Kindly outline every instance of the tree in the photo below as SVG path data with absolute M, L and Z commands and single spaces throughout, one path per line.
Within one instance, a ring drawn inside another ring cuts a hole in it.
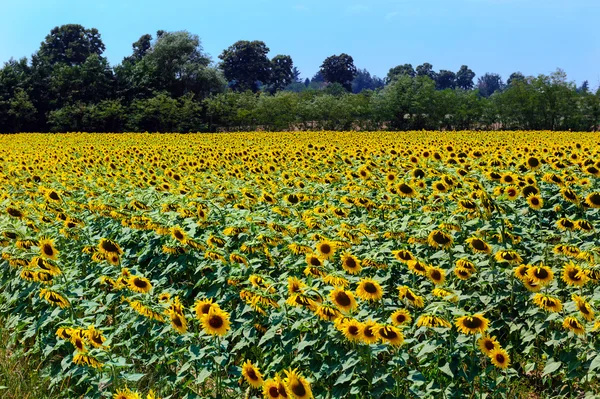
M 35 118 L 36 110 L 27 93 L 21 88 L 17 88 L 12 99 L 9 102 L 10 107 L 8 113 L 14 117 L 14 132 L 19 132 L 23 130 L 23 128 L 28 126 Z
M 40 56 L 46 57 L 50 64 L 63 63 L 70 65 L 75 65 L 82 64 L 90 55 L 95 54 L 101 56 L 105 49 L 105 46 L 97 29 L 86 29 L 82 25 L 74 24 L 68 24 L 53 28 L 48 36 L 47 35 L 38 52 Z
M 517 83 L 520 83 L 525 82 L 526 79 L 524 75 L 520 72 L 513 72 L 509 77 L 507 81 L 507 86 L 512 86 Z
M 416 76 L 416 73 L 412 65 L 413 64 L 406 64 L 402 65 L 399 65 L 395 67 L 390 69 L 387 75 L 386 80 L 386 84 L 391 83 L 395 79 L 401 76 L 408 76 L 412 78 Z
M 137 41 L 132 44 L 133 52 L 131 56 L 125 59 L 131 62 L 136 62 L 140 60 L 145 56 L 152 46 L 152 36 L 149 34 L 144 34 Z
M 428 77 L 435 82 L 436 78 L 436 74 L 434 70 L 433 72 L 433 66 L 429 63 L 425 63 L 416 67 L 416 76 L 423 77 Z
M 333 55 L 325 59 L 320 68 L 321 73 L 326 82 L 331 83 L 340 83 L 347 91 L 351 91 L 352 87 L 351 86 L 353 80 L 357 73 L 357 69 L 354 65 L 353 58 L 345 53 L 338 55 Z
M 456 87 L 457 87 L 463 90 L 471 90 L 474 86 L 473 78 L 475 77 L 475 73 L 465 65 L 462 65 L 459 70 L 456 74 Z
M 480 94 L 484 97 L 490 97 L 493 93 L 502 89 L 504 85 L 501 76 L 497 74 L 493 73 L 486 73 L 478 79 L 478 87 Z
M 298 83 L 302 83 L 301 74 L 297 67 L 294 66 L 292 70 L 293 80 L 293 82 Z
M 456 85 L 456 76 L 454 72 L 447 70 L 440 70 L 436 77 L 436 90 L 454 89 Z
M 304 82 L 304 84 L 307 88 L 309 86 L 310 82 L 311 82 L 309 78 L 306 78 Z
M 369 72 L 365 69 L 357 69 L 357 74 L 352 83 L 352 92 L 356 94 L 361 92 L 364 90 L 375 90 L 384 86 L 384 81 L 376 76 L 371 76 Z
M 293 62 L 290 56 L 286 55 L 276 55 L 271 61 L 271 72 L 269 82 L 270 91 L 273 93 L 280 90 L 295 82 Z
M 219 66 L 223 72 L 226 79 L 230 82 L 230 86 L 235 90 L 240 91 L 250 90 L 254 92 L 258 91 L 261 83 L 265 84 L 269 82 L 271 66 L 271 62 L 267 56 L 269 49 L 263 41 L 238 41 L 227 49 L 223 51 L 219 58 L 221 62 Z
M 584 80 L 581 85 L 577 90 L 580 93 L 584 93 L 584 94 L 589 92 L 589 84 L 588 80 Z

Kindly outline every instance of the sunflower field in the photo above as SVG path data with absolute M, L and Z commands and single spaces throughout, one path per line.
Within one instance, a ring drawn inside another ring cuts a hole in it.
M 195 134 L 30 134 L 0 136 L 0 321 L 22 354 L 34 355 L 57 398 L 169 399 L 214 398 L 365 398 L 562 397 L 593 397 L 600 394 L 600 317 L 595 313 L 600 301 L 600 138 L 596 133 L 546 132 L 343 132 Z

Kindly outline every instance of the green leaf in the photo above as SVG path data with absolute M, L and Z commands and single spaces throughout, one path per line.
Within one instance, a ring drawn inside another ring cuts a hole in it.
M 454 374 L 452 372 L 450 368 L 449 363 L 446 363 L 438 369 L 447 375 L 452 378 L 454 378 Z
M 590 372 L 598 368 L 600 368 L 600 354 L 598 354 L 591 363 L 589 369 Z
M 205 369 L 201 369 L 197 376 L 195 381 L 197 385 L 198 384 L 202 384 L 211 374 L 211 373 L 209 370 Z
M 559 361 L 554 360 L 553 358 L 549 358 L 544 368 L 542 376 L 544 376 L 554 372 L 558 370 L 562 365 L 563 364 Z
M 145 374 L 137 373 L 130 374 L 128 373 L 123 373 L 122 375 L 124 379 L 128 380 L 126 381 L 136 382 L 138 381 L 145 376 Z

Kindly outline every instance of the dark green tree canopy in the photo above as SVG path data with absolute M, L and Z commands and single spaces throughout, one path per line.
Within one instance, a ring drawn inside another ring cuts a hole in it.
M 389 83 L 395 79 L 401 76 L 405 76 L 414 77 L 416 76 L 416 72 L 411 64 L 403 64 L 390 69 L 388 73 L 386 78 L 386 82 Z
M 462 65 L 459 70 L 456 74 L 456 87 L 465 90 L 471 90 L 474 86 L 474 81 L 475 73 L 465 65 Z
M 507 86 L 511 86 L 517 83 L 524 83 L 526 80 L 525 76 L 520 72 L 515 72 L 511 74 L 507 81 Z
M 447 70 L 440 70 L 436 77 L 436 90 L 454 89 L 456 85 L 456 76 L 454 72 Z
M 227 49 L 223 51 L 219 58 L 222 62 L 218 65 L 223 72 L 226 79 L 230 82 L 230 86 L 235 90 L 240 91 L 250 90 L 257 92 L 261 83 L 265 84 L 269 82 L 271 70 L 271 62 L 267 56 L 269 49 L 263 41 L 238 41 Z
M 416 76 L 423 77 L 429 77 L 431 80 L 436 81 L 436 75 L 437 75 L 433 69 L 433 66 L 429 63 L 425 63 L 416 67 Z
M 352 82 L 357 74 L 357 69 L 354 64 L 353 58 L 349 55 L 343 53 L 339 55 L 334 55 L 326 58 L 320 68 L 321 73 L 326 82 L 331 83 L 340 83 L 347 91 L 351 91 L 352 87 L 351 86 Z
M 271 61 L 271 69 L 270 78 L 268 82 L 272 92 L 279 91 L 291 84 L 298 81 L 295 78 L 293 62 L 291 57 L 288 55 L 276 55 Z
M 478 87 L 480 94 L 484 97 L 489 97 L 497 91 L 503 90 L 504 85 L 501 76 L 495 73 L 486 73 L 478 79 Z
M 50 33 L 41 44 L 39 54 L 47 59 L 50 64 L 63 63 L 70 65 L 75 65 L 82 64 L 91 54 L 102 55 L 105 49 L 105 46 L 97 29 L 86 29 L 82 25 L 74 24 L 69 24 L 53 28 Z

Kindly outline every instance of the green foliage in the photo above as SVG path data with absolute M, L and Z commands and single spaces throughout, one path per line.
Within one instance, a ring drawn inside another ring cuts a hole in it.
M 269 83 L 271 67 L 271 62 L 267 56 L 269 49 L 263 41 L 238 41 L 227 49 L 223 51 L 219 58 L 221 62 L 219 66 L 223 72 L 226 79 L 231 82 L 231 86 L 234 90 L 241 91 L 250 90 L 254 92 L 258 91 L 260 83 L 266 84 Z
M 344 87 L 348 91 L 352 91 L 352 82 L 357 74 L 357 69 L 354 64 L 353 58 L 347 54 L 343 53 L 339 55 L 333 55 L 325 59 L 320 67 L 320 71 L 325 81 L 329 83 L 338 83 Z

